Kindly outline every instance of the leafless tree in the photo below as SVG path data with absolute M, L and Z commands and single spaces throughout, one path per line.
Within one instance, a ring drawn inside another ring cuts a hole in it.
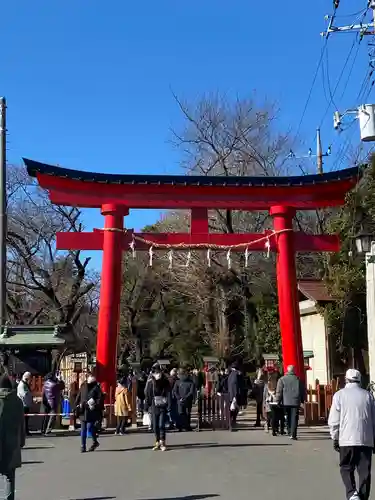
M 95 322 L 97 311 L 99 276 L 89 269 L 90 258 L 83 258 L 80 251 L 61 252 L 56 250 L 56 233 L 60 231 L 83 231 L 81 212 L 76 208 L 68 208 L 51 204 L 45 191 L 39 188 L 28 176 L 22 167 L 8 166 L 8 236 L 7 241 L 8 251 L 7 286 L 8 295 L 7 310 L 9 323 L 30 324 L 38 322 L 69 325 L 76 336 L 77 343 L 90 343 L 95 332 Z

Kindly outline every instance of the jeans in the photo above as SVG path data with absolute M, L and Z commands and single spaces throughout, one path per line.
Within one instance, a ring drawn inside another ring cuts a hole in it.
M 346 491 L 346 497 L 349 500 L 354 493 L 358 491 L 361 500 L 368 500 L 370 494 L 371 480 L 372 448 L 361 446 L 354 446 L 350 447 L 340 447 L 340 472 Z M 355 470 L 357 470 L 358 476 L 358 488 L 356 487 L 355 476 Z
M 152 414 L 153 428 L 155 436 L 157 442 L 161 441 L 165 441 L 166 435 L 166 428 L 167 412 L 166 408 L 162 407 L 158 407 L 154 406 L 152 409 Z
M 126 431 L 127 417 L 121 416 L 117 416 L 117 421 L 116 432 L 117 434 L 122 433 L 123 435 Z
M 13 469 L 4 475 L 5 479 L 5 500 L 15 500 L 15 470 Z
M 86 449 L 87 435 L 88 432 L 91 433 L 93 442 L 94 444 L 98 442 L 97 433 L 97 428 L 94 422 L 81 422 L 81 445 L 83 449 Z
M 297 438 L 297 431 L 299 416 L 299 407 L 293 406 L 284 406 L 285 411 L 286 415 L 287 421 L 288 434 L 293 438 Z

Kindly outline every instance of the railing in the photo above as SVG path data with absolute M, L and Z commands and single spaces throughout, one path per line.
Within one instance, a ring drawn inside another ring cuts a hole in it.
M 310 385 L 307 389 L 306 400 L 304 407 L 305 425 L 315 425 L 324 424 L 327 422 L 332 402 L 333 395 L 340 389 L 338 380 L 332 380 L 330 384 L 322 385 L 317 379 L 314 386 Z
M 198 419 L 197 430 L 207 429 L 207 428 L 215 430 L 219 429 L 224 430 L 230 430 L 231 425 L 230 412 L 230 404 L 228 395 L 199 395 L 197 403 L 198 411 Z

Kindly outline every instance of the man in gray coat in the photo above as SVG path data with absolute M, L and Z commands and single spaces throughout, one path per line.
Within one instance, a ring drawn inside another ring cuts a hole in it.
M 17 468 L 21 467 L 22 462 L 21 455 L 21 449 L 25 444 L 24 411 L 22 402 L 17 395 L 17 391 L 13 387 L 12 383 L 6 375 L 0 377 L 0 474 L 5 476 L 5 500 L 15 500 L 15 472 Z
M 299 378 L 295 374 L 294 366 L 291 365 L 287 367 L 287 373 L 278 380 L 276 391 L 276 401 L 278 405 L 282 405 L 284 407 L 287 419 L 287 425 L 288 433 L 291 439 L 297 440 L 297 431 L 300 405 L 304 403 L 305 397 L 305 390 L 303 385 Z
M 340 453 L 340 472 L 346 491 L 347 500 L 368 500 L 370 492 L 371 480 L 371 466 L 374 447 L 375 429 L 375 403 L 373 395 L 360 387 L 361 375 L 359 371 L 354 369 L 349 369 L 346 373 L 346 386 L 334 394 L 328 421 L 334 449 Z M 357 470 L 359 483 L 357 489 L 355 478 L 355 470 Z

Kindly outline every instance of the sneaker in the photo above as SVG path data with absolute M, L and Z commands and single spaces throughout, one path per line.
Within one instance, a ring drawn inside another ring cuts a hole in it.
M 160 450 L 163 451 L 167 451 L 167 446 L 166 448 L 165 442 L 161 441 L 160 446 Z
M 160 443 L 158 442 L 156 442 L 153 448 L 153 451 L 157 451 L 160 450 Z
M 269 427 L 266 423 L 264 426 L 264 430 L 267 434 L 269 431 Z
M 86 453 L 86 451 L 87 451 L 85 447 L 81 447 L 81 453 Z
M 350 498 L 349 500 L 360 500 L 360 497 L 358 493 L 356 491 Z
M 95 451 L 100 445 L 98 441 L 97 441 L 93 443 L 89 450 L 91 452 Z
M 292 436 L 288 437 L 292 440 L 297 441 L 297 437 Z

